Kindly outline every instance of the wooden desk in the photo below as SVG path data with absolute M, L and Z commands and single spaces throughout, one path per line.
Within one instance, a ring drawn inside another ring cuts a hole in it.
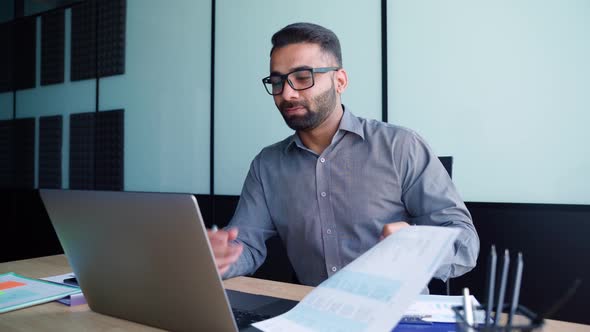
M 70 307 L 54 302 L 49 303 L 10 312 L 0 315 L 0 331 L 122 331 L 160 331 L 162 330 L 93 312 L 85 305 Z M 227 289 L 237 290 L 246 292 L 296 300 L 301 300 L 307 293 L 311 291 L 312 287 L 284 283 L 244 277 L 229 279 L 224 282 Z M 0 263 L 0 273 L 15 272 L 30 277 L 36 278 L 69 273 L 71 269 L 64 255 L 58 255 L 5 263 Z M 590 326 L 551 320 L 547 320 L 543 332 L 555 332 L 562 331 L 575 332 L 590 331 Z

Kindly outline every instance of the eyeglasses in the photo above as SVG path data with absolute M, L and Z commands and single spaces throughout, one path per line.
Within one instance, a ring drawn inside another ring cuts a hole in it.
M 267 92 L 271 95 L 280 95 L 283 91 L 285 81 L 287 81 L 290 86 L 293 90 L 299 91 L 311 88 L 315 85 L 314 73 L 324 73 L 332 71 L 336 71 L 340 69 L 339 67 L 323 67 L 319 68 L 312 68 L 298 69 L 283 75 L 274 74 L 264 78 L 262 80 Z

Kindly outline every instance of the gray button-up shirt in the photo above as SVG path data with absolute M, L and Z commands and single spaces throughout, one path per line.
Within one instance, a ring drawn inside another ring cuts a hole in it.
M 417 225 L 433 225 L 460 228 L 462 232 L 454 244 L 454 251 L 448 255 L 434 276 L 443 280 L 463 274 L 475 266 L 479 248 L 479 240 L 470 215 L 445 169 L 422 138 L 409 129 L 377 121 L 359 118 L 346 109 L 331 144 L 319 155 L 304 146 L 297 134 L 263 149 L 253 160 L 243 188 L 238 206 L 230 225 L 239 229 L 238 241 L 243 243 L 244 251 L 237 262 L 230 267 L 224 278 L 254 273 L 266 258 L 265 240 L 276 234 L 280 236 L 299 280 L 306 285 L 317 285 L 372 247 L 378 242 L 384 225 L 396 221 L 404 221 Z

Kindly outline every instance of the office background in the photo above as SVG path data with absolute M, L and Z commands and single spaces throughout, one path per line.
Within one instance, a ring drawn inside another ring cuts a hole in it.
M 588 323 L 582 300 L 590 296 L 589 245 L 585 234 L 590 234 L 590 156 L 588 152 L 590 109 L 590 38 L 590 3 L 584 0 L 454 1 L 373 0 L 369 1 L 241 1 L 237 0 L 175 1 L 135 0 L 68 1 L 0 0 L 0 202 L 3 236 L 0 260 L 11 260 L 61 252 L 35 188 L 47 187 L 195 193 L 207 223 L 225 224 L 230 218 L 251 160 L 260 149 L 291 134 L 259 80 L 268 74 L 270 38 L 277 29 L 296 21 L 316 22 L 333 30 L 340 38 L 350 83 L 342 101 L 357 115 L 407 126 L 424 136 L 438 155 L 454 156 L 453 179 L 472 213 L 482 241 L 479 267 L 467 276 L 451 281 L 454 291 L 464 284 L 481 290 L 489 245 L 524 251 L 523 302 L 539 312 L 547 309 L 561 297 L 576 278 L 583 278 L 582 284 L 567 306 L 558 312 L 555 318 Z M 292 275 L 275 242 L 271 262 L 260 271 L 259 276 L 287 280 Z

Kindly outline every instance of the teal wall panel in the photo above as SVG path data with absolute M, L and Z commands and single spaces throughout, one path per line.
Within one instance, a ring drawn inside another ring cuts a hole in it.
M 248 1 L 232 0 L 216 0 L 215 111 L 215 193 L 226 195 L 239 194 L 251 161 L 261 149 L 286 137 L 293 133 L 285 124 L 272 99 L 265 91 L 261 79 L 269 74 L 269 56 L 272 34 L 288 24 L 302 21 L 320 24 L 334 31 L 340 39 L 343 57 L 343 66 L 349 75 L 349 85 L 343 96 L 343 102 L 358 116 L 381 119 L 381 38 L 380 1 L 317 1 L 305 0 L 296 2 L 281 0 Z
M 14 15 L 14 1 L 16 0 L 0 0 L 0 23 L 12 20 Z
M 389 121 L 415 129 L 425 137 L 439 155 L 455 156 L 454 180 L 466 201 L 517 202 L 590 204 L 590 154 L 586 145 L 590 140 L 590 131 L 586 128 L 590 122 L 590 60 L 590 19 L 590 2 L 583 0 L 535 0 L 482 2 L 465 0 L 447 1 L 388 1 Z
M 467 201 L 589 204 L 590 193 L 584 186 L 590 182 L 590 154 L 585 153 L 584 143 L 590 141 L 590 133 L 585 127 L 590 119 L 588 93 L 590 89 L 590 41 L 585 34 L 590 28 L 590 5 L 584 0 L 502 1 L 487 3 L 458 0 L 450 2 L 388 0 L 388 73 L 389 121 L 409 127 L 423 135 L 439 155 L 454 155 L 455 183 Z M 125 190 L 209 193 L 211 37 L 211 2 L 179 1 L 173 2 L 128 0 L 126 35 L 126 74 L 100 79 L 99 110 L 125 109 Z M 268 74 L 270 36 L 283 26 L 296 21 L 316 22 L 334 30 L 341 39 L 344 65 L 351 82 L 343 97 L 344 103 L 359 116 L 381 119 L 381 1 L 351 2 L 327 1 L 311 2 L 216 0 L 214 120 L 215 194 L 239 194 L 251 160 L 262 148 L 291 134 L 259 80 Z M 62 185 L 68 187 L 69 114 L 96 110 L 96 80 L 70 82 L 70 32 L 71 10 L 66 10 L 65 83 L 41 87 L 39 83 L 40 23 L 37 36 L 37 86 L 33 89 L 17 91 L 16 114 L 17 118 L 64 114 L 63 167 Z M 0 119 L 12 119 L 12 93 L 1 93 L 0 98 Z
M 100 79 L 99 110 L 125 109 L 125 190 L 144 191 L 186 192 L 204 194 L 209 194 L 209 148 L 211 41 L 211 1 L 204 2 L 188 0 L 169 2 L 153 0 L 127 0 L 126 57 L 125 74 Z
M 40 62 L 41 18 L 37 18 L 37 27 L 36 88 L 16 91 L 16 118 L 37 117 L 36 129 L 35 168 L 35 186 L 38 182 L 38 141 L 39 125 L 38 116 L 63 115 L 62 176 L 62 187 L 69 188 L 69 114 L 85 112 L 91 112 L 95 110 L 96 82 L 92 80 L 73 82 L 69 81 L 70 57 L 70 39 L 71 31 L 70 27 L 71 15 L 71 10 L 67 9 L 65 13 L 65 65 L 65 83 L 40 87 Z
M 0 93 L 0 120 L 9 119 L 13 118 L 13 93 L 11 92 L 6 92 L 4 93 Z

